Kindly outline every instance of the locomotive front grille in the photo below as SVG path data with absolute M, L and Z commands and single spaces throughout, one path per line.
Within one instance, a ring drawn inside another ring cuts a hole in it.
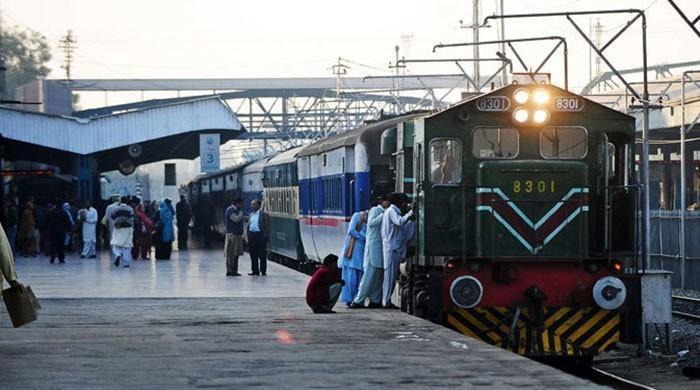
M 447 324 L 454 329 L 463 334 L 526 356 L 592 356 L 603 352 L 620 339 L 620 315 L 615 311 L 610 311 L 597 308 L 576 308 L 572 307 L 550 308 L 543 308 L 537 316 L 528 307 L 518 310 L 505 307 L 480 307 L 471 309 L 453 308 L 447 314 Z M 517 315 L 517 321 L 513 327 L 513 322 Z

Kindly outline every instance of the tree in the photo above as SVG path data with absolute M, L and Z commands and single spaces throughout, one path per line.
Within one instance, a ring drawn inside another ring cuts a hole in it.
M 38 78 L 46 77 L 51 70 L 45 65 L 51 58 L 50 47 L 45 37 L 36 31 L 14 27 L 7 28 L 4 24 L 0 33 L 0 59 L 4 60 L 6 70 L 5 77 L 5 90 L 3 96 L 11 99 L 14 95 L 14 89 L 29 82 Z

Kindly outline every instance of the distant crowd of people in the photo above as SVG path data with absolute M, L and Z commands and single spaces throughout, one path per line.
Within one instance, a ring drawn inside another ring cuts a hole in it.
M 333 313 L 333 308 L 339 298 L 350 308 L 380 308 L 397 309 L 391 300 L 398 277 L 400 264 L 406 256 L 408 244 L 414 236 L 415 226 L 413 220 L 413 209 L 408 206 L 408 197 L 401 193 L 393 193 L 375 200 L 369 210 L 352 214 L 344 244 L 340 252 L 340 258 L 334 254 L 330 254 L 324 258 L 323 263 L 312 276 L 307 286 L 306 295 L 307 304 L 316 313 Z M 341 260 L 340 269 L 337 265 Z
M 114 264 L 129 267 L 132 259 L 150 260 L 151 256 L 151 248 L 155 246 L 155 259 L 170 259 L 172 244 L 175 240 L 174 221 L 177 220 L 178 234 L 178 249 L 187 250 L 189 225 L 192 217 L 190 205 L 183 195 L 174 209 L 170 199 L 166 198 L 161 201 L 144 201 L 134 196 L 113 196 L 101 215 L 90 201 L 71 200 L 67 202 L 57 201 L 38 204 L 31 195 L 21 205 L 15 200 L 7 200 L 4 205 L 2 225 L 6 233 L 12 253 L 25 257 L 35 257 L 40 254 L 48 255 L 51 263 L 65 263 L 66 253 L 77 253 L 82 258 L 96 258 L 98 249 L 109 247 L 114 257 Z

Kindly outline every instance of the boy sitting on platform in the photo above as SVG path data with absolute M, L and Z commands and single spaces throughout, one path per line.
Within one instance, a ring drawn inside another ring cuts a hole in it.
M 324 258 L 323 263 L 313 274 L 307 286 L 306 293 L 306 302 L 314 313 L 335 313 L 332 309 L 339 297 L 342 287 L 345 283 L 341 278 L 341 273 L 337 265 L 338 257 L 332 254 L 330 254 Z

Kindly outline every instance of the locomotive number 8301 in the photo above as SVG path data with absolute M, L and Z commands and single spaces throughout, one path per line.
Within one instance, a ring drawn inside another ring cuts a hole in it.
M 514 180 L 512 183 L 512 189 L 513 193 L 522 193 L 520 192 L 531 193 L 535 192 L 538 193 L 554 193 L 556 188 L 556 184 L 554 180 Z

